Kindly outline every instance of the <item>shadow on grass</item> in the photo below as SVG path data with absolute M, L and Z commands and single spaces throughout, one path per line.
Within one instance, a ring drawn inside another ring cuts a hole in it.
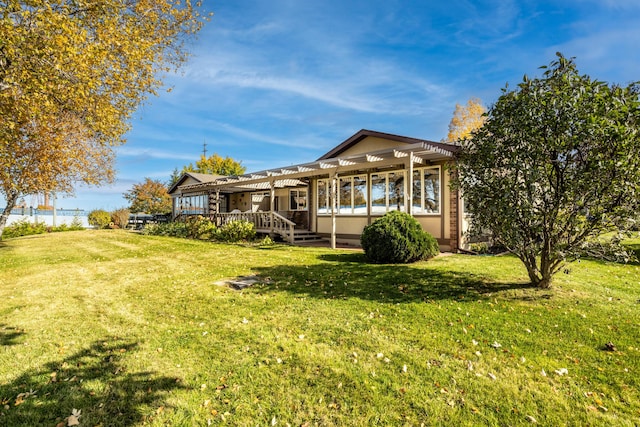
M 472 273 L 444 271 L 407 265 L 386 265 L 366 263 L 363 253 L 350 253 L 346 254 L 325 254 L 318 256 L 324 263 L 304 266 L 284 265 L 268 267 L 258 267 L 254 270 L 263 278 L 267 279 L 268 284 L 262 286 L 258 292 L 289 292 L 295 294 L 326 299 L 338 299 L 357 298 L 389 303 L 395 303 L 449 299 L 453 300 L 468 299 L 472 300 L 493 298 L 494 294 L 506 291 L 536 289 L 529 283 L 504 283 L 492 281 Z M 513 299 L 533 298 L 518 292 Z
M 122 358 L 137 347 L 137 343 L 128 343 L 118 340 L 106 340 L 93 343 L 89 348 L 80 350 L 61 360 L 49 363 L 38 371 L 26 371 L 10 383 L 0 385 L 0 411 L 5 414 L 0 416 L 0 424 L 15 426 L 55 425 L 64 422 L 65 427 L 73 409 L 81 410 L 80 425 L 128 426 L 146 421 L 163 402 L 165 396 L 170 390 L 184 388 L 176 378 L 158 376 L 151 372 L 128 372 Z
M 0 346 L 10 346 L 19 344 L 18 339 L 25 334 L 24 331 L 14 327 L 8 326 L 4 324 L 0 324 Z

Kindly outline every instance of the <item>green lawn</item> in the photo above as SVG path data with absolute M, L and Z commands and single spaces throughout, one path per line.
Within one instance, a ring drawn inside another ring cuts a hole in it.
M 635 426 L 640 420 L 640 267 L 582 261 L 558 276 L 551 292 L 529 288 L 523 267 L 515 258 L 451 255 L 408 266 L 367 265 L 360 252 L 283 246 L 264 248 L 216 244 L 108 230 L 71 232 L 12 239 L 0 243 L 0 426 L 66 425 L 73 410 L 80 410 L 80 426 L 183 425 L 297 426 L 332 425 L 566 425 Z M 257 273 L 264 283 L 239 291 L 218 285 L 219 280 Z M 604 349 L 610 341 L 617 351 Z

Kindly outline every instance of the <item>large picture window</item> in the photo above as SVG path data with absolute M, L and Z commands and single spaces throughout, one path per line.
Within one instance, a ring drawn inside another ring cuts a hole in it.
M 383 214 L 392 210 L 405 210 L 405 171 L 394 171 L 392 172 L 377 173 L 371 175 L 372 214 Z
M 406 200 L 409 182 L 407 182 L 408 172 L 404 170 L 372 173 L 369 177 L 369 183 L 366 175 L 337 178 L 337 213 L 343 215 L 367 215 L 369 208 L 372 215 L 381 215 L 389 211 L 395 210 L 406 211 L 406 204 L 411 202 L 412 214 L 440 214 L 441 208 L 440 166 L 415 169 L 412 173 L 413 196 L 411 201 Z M 327 179 L 319 179 L 317 183 L 317 214 L 322 215 L 331 214 L 331 181 Z
M 368 195 L 367 176 L 359 176 L 341 177 L 337 179 L 337 214 L 344 215 L 366 215 L 368 207 Z M 331 188 L 331 180 L 327 179 L 320 179 L 317 183 L 317 213 L 320 215 L 331 213 L 331 200 L 330 196 Z
M 190 215 L 206 215 L 208 212 L 208 194 L 196 194 L 194 195 L 184 195 L 177 198 L 174 206 L 175 214 Z

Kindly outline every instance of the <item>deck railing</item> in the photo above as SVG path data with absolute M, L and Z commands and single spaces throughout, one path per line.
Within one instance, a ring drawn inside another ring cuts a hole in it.
M 294 233 L 295 223 L 275 212 L 232 212 L 228 213 L 221 213 L 211 214 L 211 218 L 218 227 L 233 221 L 242 220 L 250 222 L 255 225 L 256 231 L 264 233 L 277 233 L 290 243 L 294 243 Z

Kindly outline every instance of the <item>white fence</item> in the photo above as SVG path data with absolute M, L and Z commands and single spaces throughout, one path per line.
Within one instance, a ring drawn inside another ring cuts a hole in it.
M 83 227 L 88 228 L 90 227 L 87 219 L 87 212 L 83 210 L 57 210 L 54 216 L 52 210 L 43 210 L 24 208 L 26 209 L 14 209 L 8 218 L 7 225 L 20 221 L 44 223 L 49 226 L 59 226 L 63 224 L 71 225 L 72 221 L 76 218 L 80 220 Z

